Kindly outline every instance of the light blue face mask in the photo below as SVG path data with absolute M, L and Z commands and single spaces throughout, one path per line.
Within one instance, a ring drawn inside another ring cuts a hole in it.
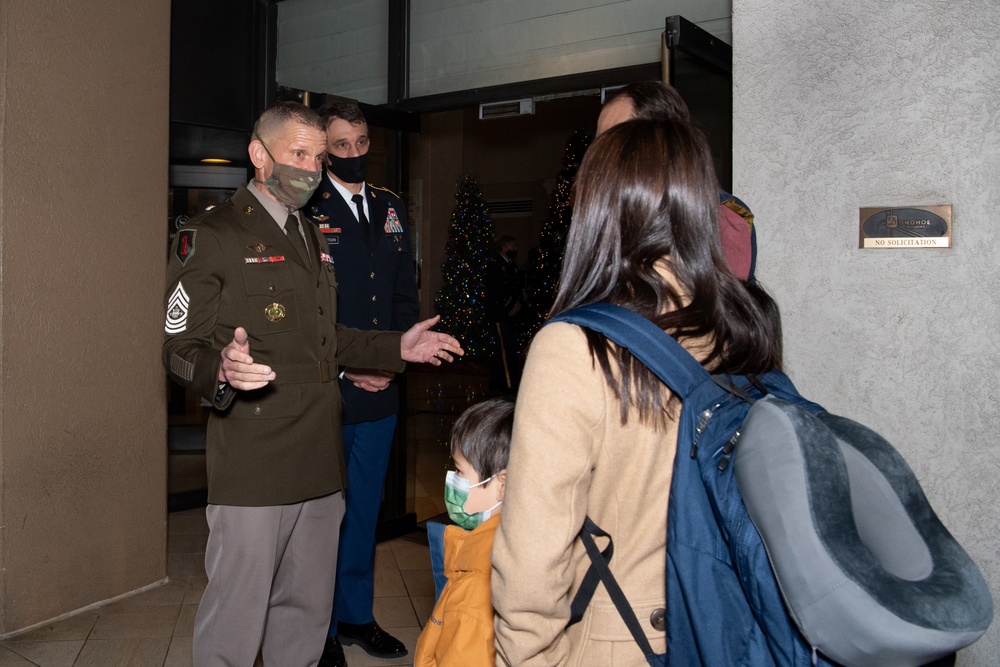
M 471 489 L 488 484 L 494 477 L 487 478 L 475 485 L 470 485 L 470 481 L 459 476 L 455 471 L 449 471 L 446 476 L 444 498 L 449 516 L 454 523 L 467 530 L 472 530 L 491 517 L 493 511 L 503 503 L 498 501 L 493 507 L 486 510 L 470 514 L 464 510 Z

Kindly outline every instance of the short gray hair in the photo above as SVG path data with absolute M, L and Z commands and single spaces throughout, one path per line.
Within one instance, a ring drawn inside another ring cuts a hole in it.
M 269 140 L 276 134 L 282 132 L 288 123 L 297 123 L 320 131 L 325 133 L 326 128 L 319 115 L 312 109 L 298 102 L 292 101 L 284 101 L 276 104 L 263 111 L 255 123 L 252 138 L 263 141 Z

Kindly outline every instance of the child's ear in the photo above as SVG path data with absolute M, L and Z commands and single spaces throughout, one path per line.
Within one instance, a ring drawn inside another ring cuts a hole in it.
M 497 474 L 497 478 L 499 481 L 497 492 L 497 501 L 502 502 L 504 498 L 506 477 L 507 469 L 503 469 Z

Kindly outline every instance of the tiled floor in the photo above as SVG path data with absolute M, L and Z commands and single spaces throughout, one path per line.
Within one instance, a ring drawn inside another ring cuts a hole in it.
M 208 530 L 203 509 L 170 514 L 168 532 L 168 583 L 157 588 L 18 636 L 0 644 L 0 667 L 190 667 L 194 616 L 206 583 L 203 562 Z M 376 551 L 375 616 L 384 628 L 405 643 L 411 655 L 397 660 L 373 659 L 357 646 L 344 647 L 349 667 L 364 667 L 412 664 L 412 654 L 422 625 L 430 615 L 435 595 L 427 546 L 420 533 L 379 544 Z
M 0 642 L 0 667 L 190 667 L 194 615 L 207 581 L 204 572 L 204 553 L 208 532 L 203 508 L 169 514 L 168 527 L 168 584 Z M 450 463 L 448 436 L 454 420 L 466 407 L 489 396 L 483 368 L 457 366 L 452 369 L 435 369 L 408 373 L 407 410 L 408 494 L 419 522 L 445 512 L 442 496 L 445 473 Z M 433 606 L 434 590 L 425 535 L 420 532 L 377 545 L 374 613 L 380 624 L 405 644 L 410 654 L 406 658 L 389 661 L 372 658 L 356 645 L 344 649 L 350 667 L 364 667 L 412 664 L 412 655 L 420 630 Z M 169 457 L 172 492 L 204 487 L 204 455 L 187 453 Z

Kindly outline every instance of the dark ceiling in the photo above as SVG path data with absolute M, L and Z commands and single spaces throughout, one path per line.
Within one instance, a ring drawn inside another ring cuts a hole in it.
M 196 164 L 203 158 L 221 158 L 231 160 L 234 166 L 247 166 L 246 147 L 254 118 L 263 99 L 262 82 L 266 80 L 265 71 L 268 15 L 273 3 L 247 0 L 171 0 L 170 164 Z
M 227 130 L 172 122 L 170 130 L 170 163 L 183 165 L 198 164 L 202 158 L 222 158 L 230 161 L 232 166 L 249 167 L 247 148 L 249 141 L 250 130 Z

